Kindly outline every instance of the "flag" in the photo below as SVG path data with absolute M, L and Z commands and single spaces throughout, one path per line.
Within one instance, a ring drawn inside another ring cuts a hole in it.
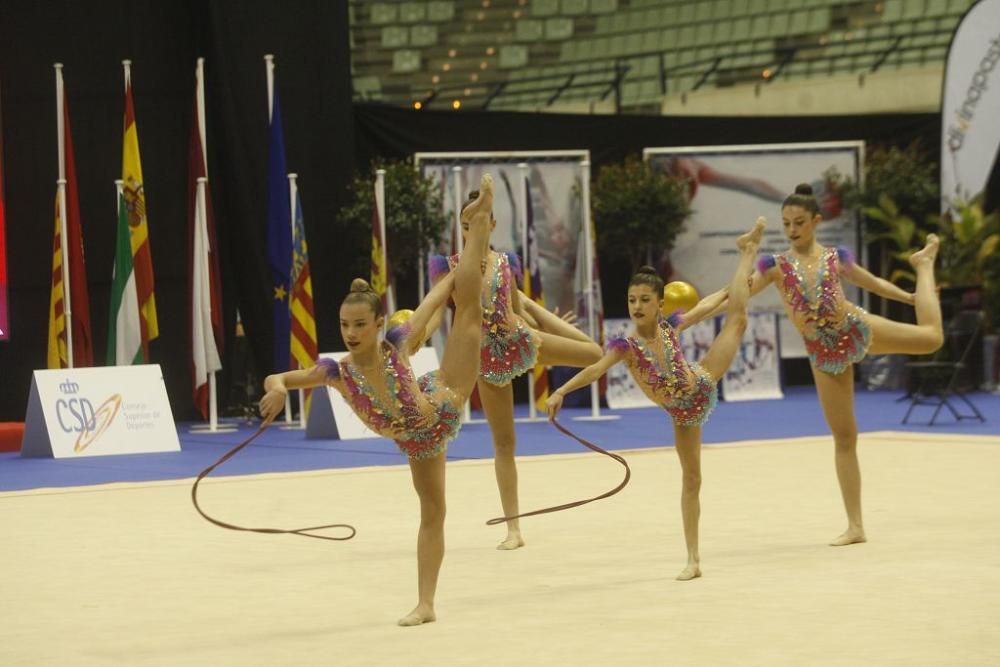
M 309 368 L 314 364 L 318 356 L 318 350 L 310 266 L 300 198 L 296 189 L 295 196 L 295 218 L 292 230 L 292 267 L 290 276 L 292 287 L 290 302 L 290 353 L 301 368 Z M 301 407 L 307 415 L 309 397 L 306 393 L 306 404 Z
M 149 237 L 147 215 L 130 73 L 126 65 L 125 84 L 125 103 L 122 168 L 123 191 L 127 207 L 128 222 L 131 233 L 130 242 L 137 297 L 139 304 L 143 362 L 149 360 L 149 342 L 158 337 L 158 323 L 155 300 L 153 270 Z
M 94 366 L 88 291 L 72 137 L 67 103 L 62 92 L 62 79 L 61 70 L 57 70 L 57 94 L 61 99 L 62 131 L 60 149 L 63 153 L 63 172 L 59 177 L 65 179 L 65 199 L 56 191 L 56 226 L 53 247 L 53 268 L 49 323 L 48 368 L 64 368 L 69 366 L 65 312 L 66 287 L 62 278 L 62 262 L 68 262 L 70 316 L 71 314 L 73 367 Z M 62 226 L 65 221 L 67 250 L 62 248 Z M 64 200 L 66 211 L 62 210 Z
M 371 261 L 371 279 L 370 283 L 373 289 L 378 295 L 380 299 L 383 313 L 389 316 L 391 307 L 390 296 L 390 273 L 384 237 L 383 238 L 378 198 L 376 194 L 373 205 L 372 228 Z
M 133 236 L 130 232 L 130 214 L 124 192 L 119 197 L 115 260 L 111 290 L 107 359 L 107 365 L 130 365 L 143 363 L 144 357 L 141 319 L 136 278 L 133 262 L 132 247 Z
M 524 276 L 524 290 L 528 297 L 544 308 L 545 304 L 541 281 L 539 259 L 533 213 L 533 206 L 530 181 L 526 176 L 525 181 L 526 209 L 526 222 Z M 544 409 L 544 404 L 548 397 L 548 376 L 547 369 L 544 365 L 536 364 L 533 369 L 533 378 L 534 398 L 536 409 Z
M 189 276 L 190 310 L 191 375 L 194 402 L 204 418 L 208 417 L 208 390 L 209 374 L 221 370 L 220 352 L 223 346 L 223 340 L 219 262 L 212 205 L 207 181 L 199 188 L 198 178 L 207 178 L 207 149 L 204 143 L 204 94 L 201 58 L 196 69 L 196 84 L 191 137 L 189 145 L 189 244 L 190 272 Z
M 272 103 L 269 138 L 266 202 L 267 220 L 267 244 L 269 265 L 272 272 L 274 336 L 273 346 L 274 362 L 274 372 L 283 372 L 290 369 L 290 318 L 289 295 L 292 252 L 290 222 L 290 199 L 278 93 L 275 89 Z
M 61 227 L 62 221 L 60 196 L 57 191 L 55 202 L 55 227 L 53 241 L 53 251 L 51 281 L 48 334 L 47 368 L 56 369 L 68 367 L 68 359 L 63 298 L 64 292 L 62 269 Z

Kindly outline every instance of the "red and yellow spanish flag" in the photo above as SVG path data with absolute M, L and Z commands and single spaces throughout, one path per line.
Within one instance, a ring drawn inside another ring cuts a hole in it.
M 61 231 L 62 221 L 60 196 L 58 191 L 55 198 L 55 228 L 53 240 L 53 251 L 49 314 L 47 368 L 56 369 L 68 367 L 68 360 L 66 334 L 64 306 L 63 298 L 64 292 L 62 273 L 63 256 L 61 244 Z
M 153 271 L 142 173 L 130 73 L 130 61 L 122 61 L 125 68 L 125 102 L 122 165 L 122 177 L 129 224 L 132 254 L 140 316 L 140 326 L 144 361 L 149 362 L 148 342 L 158 337 L 158 324 L 155 299 Z
M 93 366 L 93 358 L 88 291 L 74 154 L 68 106 L 65 98 L 62 75 L 62 65 L 56 64 L 57 103 L 60 108 L 57 122 L 59 145 L 60 181 L 64 180 L 64 192 L 57 191 L 55 201 L 55 219 L 49 317 L 47 364 L 48 368 L 85 367 Z M 67 311 L 69 315 L 72 338 L 72 356 L 67 348 Z M 67 286 L 63 279 L 64 261 L 69 282 Z M 62 238 L 63 226 L 67 248 L 63 248 Z M 67 309 L 67 290 L 69 296 Z

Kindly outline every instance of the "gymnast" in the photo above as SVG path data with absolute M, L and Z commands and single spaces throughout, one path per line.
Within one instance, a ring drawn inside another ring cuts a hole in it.
M 857 265 L 849 249 L 824 247 L 816 240 L 816 230 L 822 219 L 819 205 L 810 185 L 801 183 L 782 205 L 783 230 L 791 245 L 785 253 L 761 256 L 750 289 L 752 296 L 773 283 L 782 298 L 788 316 L 803 337 L 821 405 L 834 439 L 836 471 L 847 516 L 847 529 L 830 543 L 833 547 L 866 542 L 861 505 L 861 478 L 857 452 L 857 427 L 854 411 L 854 380 L 853 365 L 869 354 L 926 354 L 936 351 L 943 343 L 942 316 L 935 286 L 934 265 L 940 241 L 934 233 L 927 236 L 925 247 L 909 256 L 909 261 L 916 271 L 916 293 L 909 293 Z M 880 296 L 915 306 L 917 324 L 895 322 L 867 312 L 846 300 L 841 283 L 841 278 Z
M 495 457 L 494 465 L 504 516 L 513 517 L 519 514 L 517 470 L 514 456 L 516 439 L 514 425 L 512 380 L 530 370 L 537 364 L 582 367 L 601 358 L 600 346 L 568 322 L 525 297 L 516 284 L 522 270 L 516 254 L 497 252 L 489 249 L 485 265 L 486 274 L 482 291 L 482 329 L 480 371 L 478 391 L 494 442 Z M 501 550 L 513 550 L 525 545 L 518 518 L 507 520 L 507 535 L 496 547 Z M 442 279 L 459 262 L 460 254 L 447 258 L 437 255 L 430 260 L 431 282 Z M 477 200 L 478 192 L 472 191 L 465 207 Z M 437 313 L 431 326 L 435 326 L 443 315 L 443 309 Z M 467 237 L 468 227 L 463 218 L 462 226 L 463 240 Z M 497 222 L 490 212 L 490 231 Z
M 633 336 L 612 338 L 607 344 L 607 351 L 599 361 L 584 369 L 551 395 L 546 405 L 550 418 L 555 418 L 566 394 L 596 381 L 616 363 L 624 362 L 644 393 L 672 417 L 675 437 L 675 446 L 683 472 L 681 506 L 688 557 L 686 566 L 676 578 L 682 581 L 691 580 L 701 576 L 698 530 L 700 507 L 701 468 L 700 464 L 701 428 L 717 403 L 717 385 L 740 348 L 747 321 L 746 309 L 749 298 L 749 280 L 766 221 L 760 217 L 752 229 L 737 239 L 740 260 L 729 286 L 706 297 L 685 314 L 675 313 L 668 318 L 661 317 L 664 282 L 652 267 L 641 267 L 631 278 L 628 289 L 628 310 L 636 328 Z M 678 332 L 720 311 L 724 304 L 726 315 L 724 325 L 704 357 L 697 364 L 684 359 L 678 336 Z
M 378 341 L 384 318 L 378 296 L 364 279 L 355 279 L 340 309 L 340 330 L 349 352 L 339 363 L 322 358 L 313 368 L 270 375 L 264 381 L 265 396 L 260 400 L 260 414 L 268 420 L 282 411 L 288 390 L 326 385 L 338 390 L 361 420 L 379 435 L 393 439 L 408 458 L 413 482 L 420 501 L 421 517 L 417 543 L 418 605 L 397 622 L 402 626 L 412 626 L 435 621 L 434 596 L 444 551 L 445 485 L 445 460 L 447 444 L 459 431 L 462 407 L 472 391 L 479 376 L 482 268 L 488 243 L 494 184 L 488 173 L 482 178 L 478 197 L 462 211 L 462 225 L 466 231 L 468 248 L 453 270 L 430 291 L 406 323 L 389 331 L 384 342 Z M 451 333 L 444 350 L 439 370 L 415 378 L 408 357 L 424 345 L 431 316 L 452 297 L 456 307 Z

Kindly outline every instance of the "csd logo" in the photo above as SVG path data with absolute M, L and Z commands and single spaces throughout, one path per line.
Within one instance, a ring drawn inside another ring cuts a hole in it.
M 96 441 L 111 424 L 120 410 L 122 399 L 121 394 L 112 394 L 97 410 L 93 412 L 87 428 L 80 433 L 74 446 L 74 452 L 78 453 L 83 451 L 91 444 Z
M 60 425 L 64 432 L 68 433 L 92 430 L 94 426 L 95 411 L 90 401 L 85 398 L 75 398 L 65 399 L 61 398 L 56 401 L 56 414 Z
M 60 384 L 59 385 L 59 391 L 64 394 L 70 394 L 70 395 L 78 393 L 79 389 L 79 384 L 71 381 L 72 380 L 67 380 Z

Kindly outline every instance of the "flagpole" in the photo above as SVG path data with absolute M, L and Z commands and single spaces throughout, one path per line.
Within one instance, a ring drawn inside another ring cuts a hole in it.
M 587 311 L 588 335 L 596 342 L 600 341 L 595 310 L 594 277 L 593 273 L 594 253 L 594 243 L 590 204 L 590 161 L 585 159 L 580 162 L 581 172 L 581 190 L 583 218 L 581 232 L 586 234 L 584 247 L 585 255 L 586 303 Z M 591 415 L 587 417 L 578 417 L 577 420 L 611 420 L 618 419 L 618 415 L 600 415 L 599 380 L 590 385 L 591 393 Z
M 56 74 L 57 125 L 58 139 L 58 154 L 59 170 L 57 182 L 57 191 L 59 199 L 60 215 L 60 240 L 62 256 L 62 272 L 64 314 L 67 354 L 67 368 L 74 368 L 73 339 L 73 325 L 71 299 L 70 270 L 70 248 L 68 240 L 66 189 L 67 182 L 65 172 L 65 96 L 62 72 L 63 65 L 55 62 L 54 67 Z
M 521 263 L 522 269 L 522 276 L 529 266 L 528 259 L 528 193 L 527 182 L 529 165 L 524 162 L 517 164 L 520 176 L 520 186 L 519 216 L 521 225 L 522 253 Z M 529 412 L 528 421 L 534 421 L 537 417 L 535 393 L 534 368 L 527 375 L 528 384 Z M 514 289 L 518 289 L 515 283 Z
M 195 92 L 197 129 L 199 134 L 202 160 L 206 176 L 196 178 L 196 216 L 200 213 L 201 219 L 207 222 L 208 178 L 205 95 L 204 86 L 204 58 L 200 57 L 196 59 L 196 87 Z M 199 433 L 231 433 L 238 429 L 230 424 L 220 427 L 218 417 L 217 386 L 217 371 L 208 371 L 209 411 L 209 424 L 207 429 L 202 424 L 193 425 L 190 430 Z M 209 238 L 206 227 L 204 237 L 206 252 L 210 250 Z M 192 262 L 201 262 L 201 255 L 196 250 Z M 211 308 L 209 308 L 209 321 L 211 321 Z M 212 326 L 213 345 L 215 332 Z M 210 265 L 207 269 L 209 277 L 211 270 Z
M 207 221 L 207 176 L 208 172 L 205 118 L 204 67 L 204 58 L 199 56 L 196 60 L 196 110 L 200 143 L 204 169 L 206 176 L 197 178 L 196 206 L 200 208 L 201 219 Z M 216 433 L 219 429 L 218 419 L 216 370 L 208 372 L 209 396 L 209 430 Z M 196 257 L 194 261 L 200 261 L 200 257 Z
M 273 103 L 274 79 L 274 58 L 273 54 L 268 54 L 264 56 L 266 68 L 267 94 L 268 112 L 268 124 L 270 125 L 272 119 Z
M 297 173 L 288 173 L 289 186 L 290 206 L 290 222 L 292 230 L 292 237 L 294 240 L 294 229 L 297 212 L 296 208 L 297 202 Z M 299 414 L 299 425 L 295 428 L 306 429 L 306 414 L 305 389 L 298 389 L 300 413 Z M 289 305 L 291 309 L 291 296 L 294 291 L 294 286 L 290 286 Z M 296 361 L 297 365 L 301 370 L 302 367 L 300 362 Z M 286 416 L 288 413 L 287 408 L 290 407 L 290 401 L 286 409 Z M 286 402 L 288 402 L 288 397 L 286 393 Z

